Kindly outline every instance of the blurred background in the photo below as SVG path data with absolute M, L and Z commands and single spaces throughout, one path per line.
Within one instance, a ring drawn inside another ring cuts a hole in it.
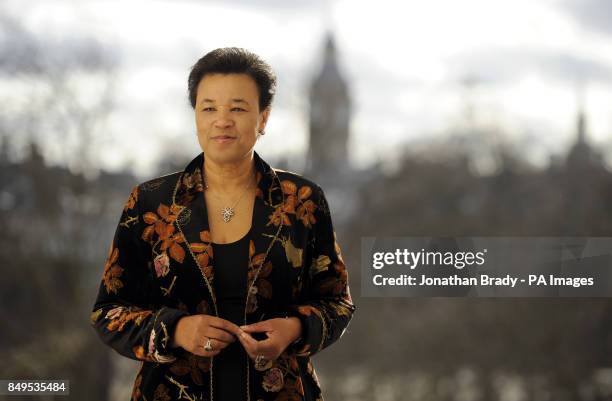
M 128 400 L 139 363 L 119 356 L 99 340 L 88 322 L 111 239 L 132 185 L 181 169 L 200 152 L 187 95 L 187 78 L 191 65 L 208 51 L 225 46 L 245 47 L 267 60 L 278 74 L 278 90 L 266 133 L 255 149 L 273 166 L 298 172 L 318 182 L 326 192 L 349 273 L 352 295 L 358 309 L 343 339 L 314 358 L 326 400 L 557 401 L 612 400 L 612 302 L 608 299 L 558 299 L 364 298 L 360 297 L 359 247 L 361 236 L 612 236 L 612 2 L 605 0 L 324 1 L 282 0 L 175 1 L 3 0 L 0 4 L 0 253 L 0 379 L 70 379 L 71 400 Z

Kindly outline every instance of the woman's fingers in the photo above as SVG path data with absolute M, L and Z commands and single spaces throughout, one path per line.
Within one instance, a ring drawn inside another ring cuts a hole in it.
M 258 342 L 249 334 L 245 332 L 241 332 L 238 337 L 238 338 L 248 355 L 253 359 L 255 358 L 259 350 L 258 346 Z
M 255 340 L 249 333 L 243 332 L 238 338 L 241 343 L 245 349 L 250 358 L 254 360 L 260 355 L 267 359 L 273 360 L 277 358 L 278 354 L 276 351 L 276 345 L 274 341 L 269 338 L 265 340 L 261 341 Z
M 202 337 L 200 344 L 203 348 L 206 344 L 208 339 L 210 338 L 210 344 L 212 349 L 214 350 L 218 350 L 222 349 L 226 347 L 230 344 L 230 342 L 226 342 L 215 338 L 209 337 Z
M 194 349 L 198 352 L 194 352 L 195 354 L 207 357 L 215 356 L 220 353 L 223 349 L 229 345 L 230 343 L 225 342 L 214 338 L 210 338 L 210 345 L 213 351 L 207 351 L 205 347 L 208 339 L 208 337 L 203 337 L 199 343 Z
M 274 335 L 275 328 L 270 321 L 263 321 L 240 327 L 229 321 L 215 316 L 207 315 L 201 315 L 200 326 L 195 341 L 193 354 L 210 357 L 216 355 L 231 343 L 238 339 L 251 359 L 256 360 L 259 355 L 270 360 L 277 359 L 279 346 L 277 339 Z M 265 332 L 268 338 L 261 341 L 256 340 L 250 333 L 260 333 Z M 204 348 L 209 338 L 212 351 L 208 351 Z
M 238 326 L 224 319 L 209 315 L 195 315 L 183 318 L 179 321 L 183 323 L 181 334 L 184 338 L 187 333 L 187 338 L 182 342 L 189 344 L 185 349 L 195 354 L 208 357 L 217 355 L 223 349 L 236 340 L 233 332 L 239 331 Z M 211 341 L 212 351 L 205 350 L 204 347 L 209 338 Z
M 236 339 L 234 335 L 226 331 L 212 326 L 207 326 L 202 331 L 202 335 L 208 338 L 212 338 L 228 343 L 234 342 Z
M 260 332 L 265 332 L 270 331 L 273 329 L 270 324 L 268 320 L 264 320 L 266 321 L 261 321 L 248 325 L 240 326 L 240 329 L 249 333 Z
M 230 321 L 214 316 L 207 315 L 206 320 L 208 325 L 225 331 L 234 335 L 237 336 L 241 330 L 238 326 Z

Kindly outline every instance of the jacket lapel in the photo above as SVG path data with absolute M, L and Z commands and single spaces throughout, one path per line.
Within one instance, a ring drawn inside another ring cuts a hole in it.
M 179 177 L 173 192 L 173 205 L 179 208 L 175 222 L 176 229 L 180 232 L 191 256 L 199 269 L 213 301 L 215 315 L 218 315 L 214 285 L 214 260 L 209 227 L 208 214 L 204 197 L 204 187 L 202 177 L 202 170 L 205 154 L 201 152 L 186 167 Z M 256 302 L 255 295 L 257 291 L 255 285 L 259 273 L 267 258 L 271 248 L 278 237 L 283 224 L 283 218 L 274 218 L 283 212 L 284 197 L 280 181 L 276 173 L 255 151 L 254 158 L 257 180 L 257 188 L 250 234 L 247 289 L 246 313 L 252 313 Z

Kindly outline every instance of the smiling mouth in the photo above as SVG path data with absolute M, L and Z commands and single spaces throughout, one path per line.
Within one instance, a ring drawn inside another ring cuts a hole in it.
M 215 136 L 211 138 L 213 140 L 219 143 L 223 143 L 232 141 L 232 140 L 236 139 L 236 137 L 225 135 L 218 135 L 220 136 Z

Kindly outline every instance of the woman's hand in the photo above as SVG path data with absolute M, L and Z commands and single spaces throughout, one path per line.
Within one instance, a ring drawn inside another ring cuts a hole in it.
M 254 360 L 260 355 L 267 360 L 274 360 L 293 342 L 300 337 L 302 329 L 300 320 L 296 317 L 290 317 L 288 318 L 275 318 L 240 327 L 243 333 L 239 333 L 238 338 L 241 343 L 250 357 Z M 262 332 L 266 334 L 268 338 L 260 341 L 255 340 L 250 333 Z
M 175 330 L 172 339 L 172 347 L 181 347 L 187 351 L 197 355 L 208 357 L 215 356 L 225 347 L 236 340 L 236 338 L 241 332 L 237 325 L 227 320 L 209 315 L 200 314 L 182 317 L 175 326 Z M 206 351 L 204 347 L 209 337 L 211 340 L 212 351 Z

